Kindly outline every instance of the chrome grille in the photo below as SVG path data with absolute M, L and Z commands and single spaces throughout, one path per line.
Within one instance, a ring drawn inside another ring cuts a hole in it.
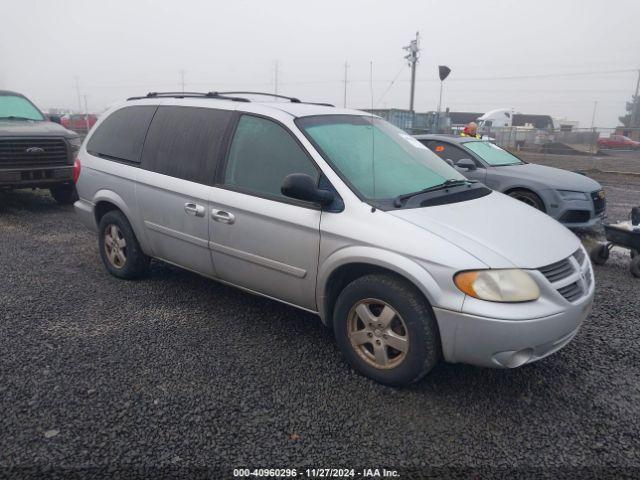
M 538 269 L 548 280 L 552 283 L 556 282 L 568 277 L 574 272 L 574 268 L 568 259 L 562 260 Z
M 565 259 L 538 269 L 567 301 L 572 302 L 577 300 L 587 293 L 593 282 L 593 278 L 591 270 L 588 264 L 584 250 L 580 248 L 569 257 Z
M 582 288 L 580 286 L 576 281 L 564 287 L 558 289 L 559 293 L 570 302 L 576 300 L 582 296 L 583 292 Z
M 0 139 L 0 167 L 4 168 L 13 167 L 19 168 L 26 167 L 44 167 L 54 165 L 64 165 L 68 163 L 68 154 L 67 145 L 63 138 L 41 138 L 37 139 L 29 138 Z
M 587 287 L 590 287 L 593 282 L 593 278 L 591 270 L 588 270 L 586 274 L 586 281 Z

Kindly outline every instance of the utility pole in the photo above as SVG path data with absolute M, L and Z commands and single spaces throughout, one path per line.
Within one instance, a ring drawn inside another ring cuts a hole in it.
M 345 61 L 344 66 L 344 92 L 343 107 L 346 108 L 347 102 L 347 75 L 348 65 L 347 61 Z
M 88 113 L 87 100 L 87 96 L 88 95 L 84 94 L 84 103 L 85 121 L 85 125 L 87 133 L 89 132 L 89 126 Z
M 636 128 L 640 127 L 640 99 L 638 96 L 640 92 L 640 69 L 638 72 L 638 77 L 636 85 L 635 94 L 633 98 L 633 107 L 631 113 L 630 125 L 632 128 Z
M 81 112 L 82 110 L 82 106 L 80 90 L 79 81 L 77 74 L 75 77 L 74 75 L 75 82 L 75 86 L 77 95 L 78 105 L 78 112 Z
M 182 92 L 185 92 L 185 73 L 187 73 L 183 70 L 181 70 L 179 71 L 181 78 L 181 84 Z
M 275 60 L 275 64 L 274 81 L 274 86 L 275 84 L 274 91 L 275 95 L 278 95 L 278 84 L 279 78 L 278 80 L 279 70 L 279 61 L 277 60 Z
M 595 124 L 595 119 L 597 107 L 598 102 L 596 100 L 594 103 L 594 106 L 592 114 L 591 124 L 591 128 L 593 131 Z
M 591 140 L 589 148 L 589 152 L 591 156 L 592 158 L 597 149 L 596 138 L 595 119 L 598 101 L 594 101 L 594 105 L 592 114 L 591 125 Z
M 413 114 L 414 110 L 415 79 L 416 71 L 416 65 L 417 65 L 420 48 L 419 47 L 419 32 L 416 32 L 415 40 L 412 40 L 408 46 L 403 47 L 404 50 L 408 51 L 408 54 L 404 57 L 408 62 L 408 63 L 411 68 L 411 76 L 410 99 L 410 110 Z

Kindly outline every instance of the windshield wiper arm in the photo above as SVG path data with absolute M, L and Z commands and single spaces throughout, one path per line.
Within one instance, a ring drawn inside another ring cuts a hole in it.
M 469 180 L 449 179 L 442 183 L 434 186 L 423 189 L 422 190 L 397 196 L 394 201 L 394 205 L 396 208 L 400 208 L 405 200 L 418 195 L 430 192 L 446 189 L 451 187 L 464 185 L 468 184 L 477 183 L 477 180 Z
M 2 116 L 0 119 L 19 120 L 28 120 L 26 121 L 34 120 L 34 119 L 18 116 Z

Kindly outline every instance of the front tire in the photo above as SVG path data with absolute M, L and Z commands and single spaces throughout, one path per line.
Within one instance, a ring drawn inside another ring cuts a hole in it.
M 610 251 L 607 244 L 602 244 L 602 243 L 595 246 L 590 250 L 589 255 L 592 262 L 597 265 L 604 265 L 607 261 L 609 259 Z
M 545 210 L 544 203 L 538 195 L 531 191 L 522 189 L 517 189 L 519 190 L 514 190 L 508 193 L 508 195 L 532 207 L 544 212 Z
M 634 255 L 630 263 L 630 271 L 633 276 L 637 278 L 640 278 L 640 256 L 638 255 Z
M 72 204 L 79 199 L 74 185 L 62 185 L 60 186 L 52 187 L 49 189 L 50 193 L 57 203 L 61 205 L 68 205 Z
M 421 379 L 436 365 L 441 355 L 441 345 L 436 320 L 429 304 L 415 287 L 407 282 L 389 275 L 381 274 L 372 274 L 358 278 L 346 286 L 337 299 L 334 311 L 334 330 L 337 342 L 347 362 L 362 374 L 384 384 L 397 387 L 409 385 Z
M 129 222 L 119 210 L 113 210 L 106 213 L 99 222 L 99 248 L 102 261 L 109 273 L 119 278 L 126 279 L 137 279 L 147 273 L 150 259 L 142 250 Z

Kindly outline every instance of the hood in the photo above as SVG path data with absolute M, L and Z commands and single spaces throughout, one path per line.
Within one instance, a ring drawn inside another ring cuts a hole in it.
M 79 136 L 75 133 L 56 123 L 48 121 L 30 121 L 0 120 L 0 137 L 6 136 L 17 137 L 27 136 L 30 137 L 42 137 L 51 136 L 71 138 Z
M 512 178 L 518 178 L 528 181 L 536 181 L 547 188 L 586 192 L 592 192 L 602 188 L 598 182 L 584 175 L 561 169 L 535 164 L 526 164 L 522 165 L 504 166 L 495 167 L 491 170 L 492 175 L 503 175 Z
M 548 265 L 568 257 L 579 248 L 580 242 L 577 237 L 561 224 L 545 214 L 517 200 L 497 192 L 493 192 L 483 197 L 468 201 L 444 205 L 411 209 L 395 210 L 386 212 L 434 234 L 446 239 L 477 258 L 491 268 L 522 268 L 533 269 Z

